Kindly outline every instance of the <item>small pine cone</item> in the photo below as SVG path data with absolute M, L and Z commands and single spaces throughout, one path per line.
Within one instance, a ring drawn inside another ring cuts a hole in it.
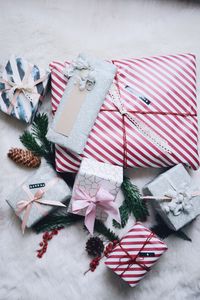
M 100 256 L 102 253 L 104 249 L 104 245 L 102 240 L 98 237 L 93 237 L 89 239 L 86 244 L 86 251 L 87 251 L 89 255 L 96 257 L 96 256 Z
M 40 157 L 34 155 L 31 151 L 18 148 L 11 148 L 8 153 L 8 157 L 12 159 L 12 160 L 18 164 L 25 166 L 29 168 L 35 168 L 40 166 L 41 161 Z

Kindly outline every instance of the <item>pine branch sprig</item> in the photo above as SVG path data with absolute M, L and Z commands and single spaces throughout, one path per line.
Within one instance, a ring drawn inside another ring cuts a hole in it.
M 121 224 L 119 223 L 115 220 L 113 220 L 113 226 L 116 228 L 121 229 L 119 228 L 124 228 L 126 225 L 128 221 L 129 217 L 129 211 L 126 201 L 123 201 L 122 205 L 119 208 L 119 210 L 121 218 Z
M 82 220 L 83 220 L 83 218 L 82 216 L 68 213 L 64 215 L 49 215 L 41 220 L 42 221 L 37 222 L 32 228 L 36 233 L 39 233 L 47 231 L 51 231 L 51 230 L 72 225 Z
M 145 201 L 141 199 L 141 196 L 139 190 L 137 186 L 131 183 L 130 179 L 126 177 L 124 177 L 123 184 L 122 182 L 121 188 L 124 195 L 124 200 L 122 204 L 119 209 L 121 218 L 121 224 L 120 224 L 114 220 L 113 221 L 113 226 L 117 228 L 124 228 L 128 221 L 130 215 L 133 215 L 136 219 L 138 221 L 146 221 L 148 215 L 149 215 L 147 207 Z
M 77 215 L 75 214 L 68 213 L 59 215 L 55 214 L 51 214 L 47 216 L 40 221 L 35 224 L 32 228 L 36 233 L 39 233 L 47 231 L 51 231 L 51 230 L 69 226 L 74 224 L 80 221 L 84 222 L 84 216 Z M 119 237 L 112 231 L 103 224 L 100 220 L 96 220 L 95 223 L 94 227 L 94 231 L 95 231 L 102 235 L 106 238 L 111 241 L 115 240 L 119 240 Z
M 47 115 L 43 113 L 44 114 L 37 114 L 32 125 L 32 132 L 33 136 L 41 142 L 43 146 L 46 150 L 46 152 L 51 152 L 52 150 L 52 144 L 51 142 L 47 140 L 46 136 L 48 131 L 48 117 Z
M 132 184 L 129 178 L 125 177 L 121 187 L 124 194 L 126 203 L 129 211 L 129 213 L 134 215 L 137 221 L 146 221 L 147 216 L 149 215 L 147 207 L 145 201 L 142 200 L 141 197 L 138 187 L 136 185 Z
M 44 157 L 47 161 L 47 162 L 52 164 L 55 169 L 55 145 L 49 141 L 47 140 L 46 136 L 48 129 L 48 118 L 47 114 L 39 114 L 41 113 L 37 114 L 32 125 L 31 131 L 27 131 L 27 130 L 20 136 L 20 140 L 25 147 L 36 155 Z
M 110 241 L 119 240 L 119 237 L 112 231 L 108 228 L 107 228 L 105 224 L 99 220 L 95 220 L 94 230 L 105 237 Z
M 41 113 L 37 114 L 32 124 L 32 130 L 35 136 L 40 139 L 46 137 L 46 135 L 48 131 L 48 117 L 45 113 L 39 114 Z
M 24 146 L 34 154 L 38 156 L 43 156 L 45 153 L 43 148 L 38 143 L 35 138 L 29 131 L 25 130 L 21 137 L 20 135 L 20 140 Z

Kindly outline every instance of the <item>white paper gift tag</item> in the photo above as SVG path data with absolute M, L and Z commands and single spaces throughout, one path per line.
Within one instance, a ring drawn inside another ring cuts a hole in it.
M 65 136 L 69 136 L 75 122 L 78 114 L 80 110 L 82 104 L 88 92 L 87 90 L 80 91 L 78 85 L 74 85 L 71 92 L 69 97 L 69 101 L 66 102 L 62 109 L 62 111 L 59 118 L 56 123 L 54 129 L 56 132 L 61 134 Z

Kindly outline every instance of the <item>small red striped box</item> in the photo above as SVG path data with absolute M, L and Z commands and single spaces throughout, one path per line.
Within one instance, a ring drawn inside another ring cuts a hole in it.
M 150 269 L 167 249 L 167 245 L 148 229 L 144 227 L 141 223 L 137 222 L 133 227 L 120 241 L 114 248 L 110 254 L 105 262 L 105 264 L 132 287 L 136 286 Z
M 109 92 L 107 96 L 91 131 L 82 155 L 77 155 L 56 144 L 56 166 L 58 172 L 77 172 L 79 168 L 82 157 L 93 158 L 101 162 L 105 162 L 125 167 L 164 167 L 176 165 L 182 163 L 195 169 L 199 168 L 198 143 L 198 129 L 196 95 L 196 67 L 195 56 L 192 54 L 178 54 L 180 55 L 157 56 L 148 58 L 112 60 L 112 62 L 118 69 L 114 83 L 117 87 L 125 110 L 129 112 L 133 119 L 138 123 L 142 123 L 150 131 L 150 135 L 160 137 L 161 140 L 165 140 L 168 144 L 170 151 L 164 151 L 146 135 L 138 129 L 128 117 L 117 109 Z M 69 62 L 62 63 L 53 61 L 50 65 L 52 78 L 51 84 L 53 113 L 55 112 L 60 102 L 67 84 L 67 80 L 62 71 L 69 65 Z

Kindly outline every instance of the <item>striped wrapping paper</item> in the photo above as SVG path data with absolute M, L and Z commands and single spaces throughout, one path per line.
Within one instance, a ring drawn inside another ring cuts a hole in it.
M 192 54 L 182 54 L 138 59 L 133 59 L 113 60 L 112 63 L 116 65 L 118 70 L 115 80 L 115 83 L 119 90 L 121 100 L 126 110 L 138 121 L 143 123 L 154 133 L 167 142 L 172 152 L 164 151 L 138 130 L 128 118 L 120 113 L 113 103 L 109 92 L 95 122 L 82 155 L 78 156 L 56 144 L 56 164 L 58 172 L 77 172 L 82 157 L 94 158 L 96 160 L 126 167 L 162 167 L 171 166 L 181 163 L 190 166 L 194 169 L 198 169 L 199 161 L 197 145 L 198 141 L 198 129 L 196 95 L 196 73 L 195 56 Z M 68 66 L 69 62 L 62 63 L 58 62 L 53 62 L 49 65 L 52 71 L 52 108 L 54 113 L 59 104 L 67 84 L 67 80 L 63 74 L 64 68 Z
M 159 240 L 157 236 L 153 234 L 150 230 L 144 227 L 141 223 L 137 222 L 133 227 L 120 241 L 114 248 L 110 254 L 105 262 L 105 264 L 125 281 L 132 287 L 136 286 L 139 282 L 156 262 L 160 257 L 167 249 L 167 247 L 165 243 Z

